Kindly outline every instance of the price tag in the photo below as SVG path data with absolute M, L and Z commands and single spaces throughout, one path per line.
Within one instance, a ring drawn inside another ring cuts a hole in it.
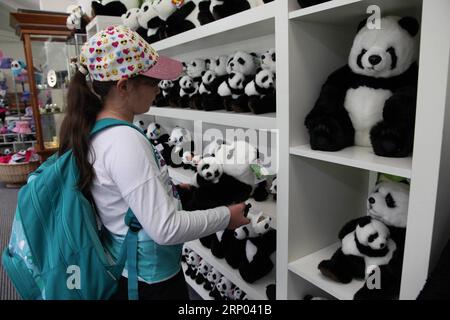
M 155 148 L 159 151 L 157 152 L 161 152 L 165 149 L 164 148 L 162 144 L 158 144 Z

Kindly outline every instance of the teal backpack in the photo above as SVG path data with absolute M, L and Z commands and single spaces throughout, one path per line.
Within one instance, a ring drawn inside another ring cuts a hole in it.
M 2 260 L 5 269 L 22 299 L 66 300 L 83 299 L 93 300 L 109 299 L 116 291 L 126 261 L 128 268 L 128 297 L 133 300 L 138 298 L 136 261 L 138 232 L 142 227 L 129 209 L 124 222 L 130 227 L 121 248 L 117 261 L 113 261 L 105 252 L 101 242 L 94 207 L 77 188 L 78 171 L 73 152 L 69 151 L 59 157 L 52 156 L 30 175 L 28 182 L 19 192 L 18 201 L 9 244 L 3 253 Z M 102 119 L 95 124 L 90 136 L 112 126 L 127 125 L 143 133 L 131 124 L 123 121 L 112 119 Z

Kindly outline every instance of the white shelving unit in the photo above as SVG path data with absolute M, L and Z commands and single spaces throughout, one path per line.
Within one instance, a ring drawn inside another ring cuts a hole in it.
M 276 0 L 271 3 L 212 23 L 153 44 L 160 53 L 185 61 L 193 58 L 229 54 L 237 50 L 258 51 L 275 47 L 277 54 L 277 113 L 260 116 L 221 111 L 211 112 L 170 108 L 151 108 L 149 115 L 172 126 L 181 123 L 195 130 L 197 120 L 220 128 L 224 126 L 264 130 L 277 133 L 278 195 L 278 201 L 264 204 L 273 208 L 277 230 L 276 270 L 266 279 L 254 285 L 246 284 L 229 266 L 214 257 L 197 240 L 188 244 L 252 298 L 265 298 L 265 285 L 277 282 L 277 299 L 301 299 L 307 294 L 321 294 L 330 298 L 350 299 L 361 286 L 360 282 L 355 281 L 345 286 L 324 278 L 317 268 L 319 261 L 330 257 L 336 248 L 338 230 L 349 220 L 365 214 L 366 198 L 376 171 L 411 178 L 409 212 L 400 299 L 416 299 L 448 238 L 450 227 L 450 199 L 447 188 L 450 184 L 450 170 L 446 164 L 450 162 L 450 93 L 449 86 L 450 64 L 450 21 L 446 15 L 450 12 L 450 2 L 446 0 L 334 0 L 304 9 L 300 9 L 296 0 Z M 378 5 L 383 15 L 414 15 L 421 22 L 419 72 L 414 152 L 411 158 L 398 159 L 377 157 L 369 148 L 354 147 L 331 153 L 311 150 L 304 120 L 316 101 L 322 85 L 330 73 L 346 63 L 358 23 L 367 16 L 366 10 L 371 5 Z M 178 169 L 171 171 L 171 176 L 181 182 L 190 177 Z
M 113 26 L 122 24 L 121 18 L 116 16 L 102 16 L 98 15 L 87 24 L 86 29 L 87 39 L 88 39 L 94 35 L 99 31 L 109 26 Z

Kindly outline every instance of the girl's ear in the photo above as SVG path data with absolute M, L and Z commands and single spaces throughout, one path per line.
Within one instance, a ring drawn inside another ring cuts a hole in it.
M 121 79 L 117 82 L 116 87 L 116 88 L 120 96 L 121 96 L 125 95 L 128 91 L 130 87 L 128 81 L 128 79 Z

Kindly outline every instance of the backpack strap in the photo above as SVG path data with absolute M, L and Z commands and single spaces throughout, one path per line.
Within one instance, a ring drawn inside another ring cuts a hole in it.
M 137 256 L 138 244 L 138 234 L 142 227 L 138 220 L 130 208 L 129 208 L 125 217 L 125 223 L 129 228 L 122 245 L 115 269 L 119 278 L 123 270 L 126 262 L 128 271 L 128 300 L 138 300 L 139 296 L 138 289 Z M 129 122 L 111 118 L 105 118 L 96 122 L 91 132 L 91 138 L 105 129 L 117 126 L 127 126 L 135 129 L 147 138 L 141 130 Z M 152 144 L 149 142 L 153 152 L 158 168 L 160 168 L 159 162 Z

